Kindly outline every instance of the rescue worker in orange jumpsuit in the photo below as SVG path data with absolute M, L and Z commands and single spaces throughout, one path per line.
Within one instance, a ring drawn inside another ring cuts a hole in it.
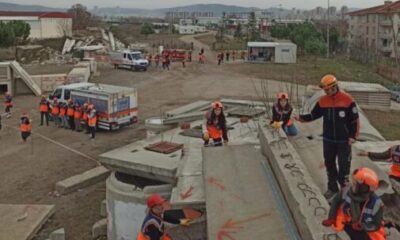
M 61 121 L 59 116 L 60 112 L 60 109 L 57 97 L 54 97 L 53 99 L 53 103 L 51 105 L 51 114 L 53 119 L 55 123 L 56 128 L 57 127 L 60 126 Z
M 365 156 L 369 157 L 372 161 L 383 161 L 390 162 L 392 163 L 389 175 L 389 177 L 395 180 L 400 181 L 400 145 L 396 145 L 391 147 L 385 151 L 383 152 L 369 152 L 363 151 L 357 154 L 360 156 Z
M 81 128 L 82 111 L 82 109 L 79 104 L 80 103 L 76 103 L 75 105 L 74 112 L 74 119 L 75 129 L 77 132 L 81 132 L 82 131 Z
M 228 143 L 228 137 L 227 132 L 226 119 L 223 110 L 223 106 L 221 102 L 217 101 L 212 103 L 212 110 L 206 113 L 202 128 L 203 130 L 203 135 L 204 145 L 208 147 L 210 138 L 213 140 L 213 146 L 223 146 L 222 139 L 226 143 Z
M 84 129 L 86 130 L 85 133 L 88 134 L 90 133 L 88 123 L 88 103 L 84 103 L 83 106 L 82 114 L 82 118 L 84 123 Z
M 321 97 L 312 110 L 310 114 L 302 115 L 294 118 L 301 122 L 308 122 L 316 120 L 323 117 L 323 149 L 325 162 L 328 178 L 328 189 L 324 196 L 329 200 L 339 191 L 338 182 L 342 188 L 348 183 L 351 163 L 351 146 L 356 140 L 358 136 L 360 128 L 358 110 L 353 98 L 349 94 L 339 89 L 338 82 L 335 76 L 331 75 L 326 75 L 321 79 L 320 88 L 325 91 L 325 95 Z M 339 169 L 337 168 L 336 157 L 338 162 Z
M 180 224 L 184 226 L 189 226 L 191 220 L 185 219 L 176 219 L 173 217 L 165 214 L 165 204 L 168 202 L 158 194 L 152 194 L 147 200 L 148 213 L 142 224 L 140 232 L 138 234 L 137 240 L 171 240 L 171 237 L 165 232 L 165 228 L 164 223 L 166 222 L 172 224 Z
M 281 122 L 281 126 L 287 135 L 292 136 L 296 136 L 298 132 L 291 118 L 291 116 L 293 109 L 289 102 L 289 97 L 288 93 L 284 92 L 280 92 L 277 96 L 277 101 L 274 105 L 272 109 L 272 114 L 273 112 L 271 123 L 272 124 L 276 122 Z
M 11 92 L 6 92 L 5 94 L 5 98 L 4 102 L 6 117 L 9 118 L 11 117 L 11 109 L 13 106 L 12 101 L 12 97 L 10 93 Z
M 69 128 L 68 120 L 68 116 L 66 115 L 67 111 L 67 105 L 64 103 L 60 102 L 59 105 L 60 109 L 60 113 L 59 115 L 61 122 L 60 127 L 67 128 Z
M 341 191 L 336 194 L 332 202 L 328 217 L 327 219 L 323 220 L 322 224 L 327 227 L 331 227 L 337 231 L 344 231 L 350 236 L 351 240 L 386 240 L 383 221 L 383 202 L 374 192 L 378 187 L 379 183 L 379 179 L 374 171 L 368 168 L 362 167 L 354 171 L 352 177 L 351 184 L 341 189 Z
M 89 130 L 91 134 L 91 139 L 94 139 L 95 137 L 96 132 L 97 118 L 97 114 L 93 104 L 90 104 L 88 107 L 88 112 L 89 110 L 88 117 L 88 124 Z
M 23 114 L 20 119 L 20 126 L 21 136 L 23 141 L 26 142 L 27 138 L 31 135 L 31 130 L 32 128 L 31 123 L 29 117 L 27 113 L 23 113 Z
M 186 66 L 186 57 L 187 59 L 186 53 L 184 53 L 182 59 L 182 67 L 185 68 Z
M 49 115 L 50 103 L 49 103 L 44 95 L 43 96 L 42 94 L 41 99 L 39 106 L 40 113 L 41 117 L 41 121 L 40 126 L 43 126 L 43 118 L 45 118 L 47 127 L 48 125 Z
M 68 123 L 71 130 L 75 130 L 74 117 L 74 104 L 72 99 L 69 99 L 68 102 L 66 115 L 68 118 Z
M 160 56 L 158 53 L 155 57 L 155 66 L 158 70 L 160 61 Z

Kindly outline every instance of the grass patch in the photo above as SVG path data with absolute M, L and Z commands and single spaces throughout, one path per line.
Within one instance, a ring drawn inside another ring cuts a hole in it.
M 364 110 L 365 113 L 367 117 L 371 123 L 382 135 L 386 140 L 400 140 L 400 131 L 399 124 L 400 112 L 394 111 L 387 112 L 375 110 Z
M 243 74 L 249 76 L 264 79 L 269 79 L 288 82 L 295 82 L 306 85 L 311 84 L 318 84 L 322 76 L 329 73 L 336 75 L 339 81 L 365 82 L 382 84 L 387 87 L 394 84 L 394 82 L 379 75 L 375 72 L 375 68 L 371 65 L 361 64 L 343 57 L 337 57 L 333 59 L 329 59 L 309 57 L 299 57 L 297 64 L 274 64 L 270 63 L 262 64 L 239 64 L 229 65 L 227 64 L 220 67 L 228 68 L 231 71 Z
M 223 42 L 216 42 L 215 34 L 210 34 L 195 37 L 195 39 L 207 45 L 212 49 L 217 51 L 220 50 L 242 50 L 246 49 L 246 44 L 248 43 L 244 40 L 240 39 L 236 39 L 229 37 L 225 37 Z

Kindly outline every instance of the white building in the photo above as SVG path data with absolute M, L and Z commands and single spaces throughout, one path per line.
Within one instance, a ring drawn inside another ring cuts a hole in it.
M 293 43 L 289 42 L 248 42 L 247 46 L 248 58 L 248 62 L 263 62 L 284 63 L 296 63 L 297 57 L 297 45 Z
M 20 12 L 4 11 L 0 11 L 0 21 L 6 22 L 10 21 L 17 20 L 23 21 L 29 24 L 31 28 L 29 38 L 40 39 L 56 38 L 60 38 L 66 36 L 72 36 L 72 16 L 66 13 L 62 12 Z

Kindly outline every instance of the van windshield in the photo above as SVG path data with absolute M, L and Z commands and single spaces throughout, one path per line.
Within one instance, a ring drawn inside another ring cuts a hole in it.
M 140 53 L 133 53 L 131 54 L 132 58 L 132 59 L 136 60 L 143 59 L 143 55 Z

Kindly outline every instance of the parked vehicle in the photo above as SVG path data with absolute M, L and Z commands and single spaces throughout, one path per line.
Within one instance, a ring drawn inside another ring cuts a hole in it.
M 103 84 L 85 83 L 78 83 L 58 87 L 48 98 L 53 99 L 54 96 L 58 98 L 60 102 L 66 102 L 71 98 L 74 102 L 82 105 L 85 103 L 94 104 L 98 117 L 98 127 L 107 130 L 115 130 L 127 125 L 137 123 L 138 108 L 137 95 L 137 90 L 134 88 L 123 87 Z
M 392 100 L 400 103 L 400 85 L 396 85 L 391 87 L 390 88 L 391 94 L 391 98 Z
M 113 67 L 118 68 L 122 67 L 131 69 L 133 71 L 137 71 L 141 70 L 146 71 L 149 64 L 148 60 L 144 57 L 142 53 L 138 51 L 133 51 L 133 52 L 126 50 L 125 51 L 119 52 L 114 52 L 110 53 L 111 59 L 111 63 L 115 66 Z

